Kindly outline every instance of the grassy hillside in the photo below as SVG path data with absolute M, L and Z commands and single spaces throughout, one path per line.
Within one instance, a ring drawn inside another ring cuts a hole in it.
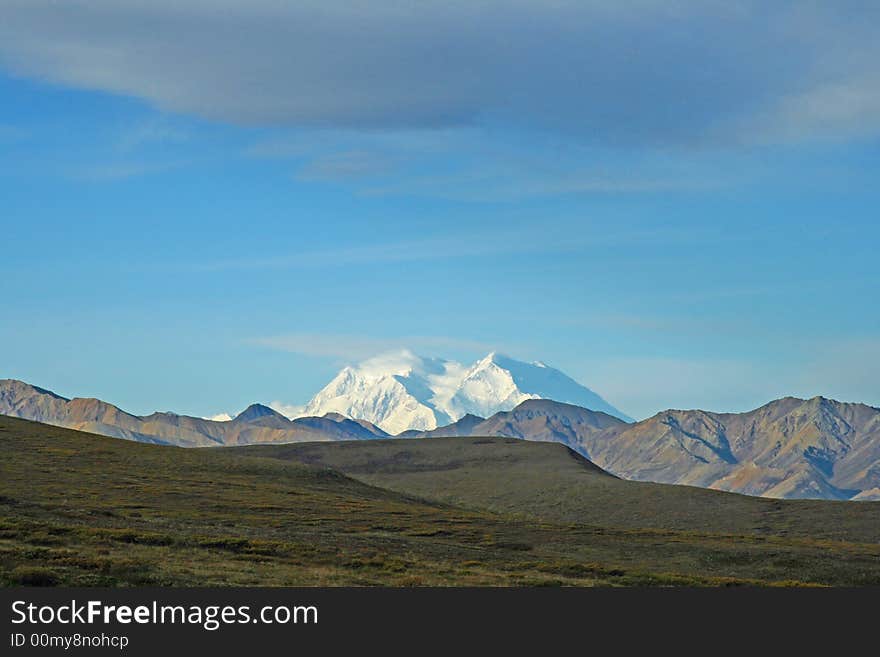
M 509 438 L 460 438 L 450 437 L 414 441 L 376 440 L 367 442 L 311 443 L 239 449 L 242 454 L 257 454 L 333 468 L 376 486 L 467 507 L 487 509 L 506 514 L 598 526 L 634 529 L 646 528 L 707 533 L 806 538 L 880 544 L 880 504 L 758 498 L 692 487 L 629 481 L 613 477 L 561 444 L 523 441 Z
M 549 487 L 530 508 L 516 508 L 513 490 L 518 486 L 527 493 L 557 471 L 569 481 L 568 489 L 587 483 L 595 490 L 611 485 L 625 491 L 628 484 L 609 478 L 559 446 L 503 441 L 383 441 L 366 444 L 375 451 L 372 466 L 348 443 L 337 445 L 353 477 L 322 467 L 333 454 L 278 446 L 192 450 L 133 443 L 0 416 L 0 581 L 6 584 L 137 585 L 309 585 L 382 584 L 496 585 L 559 584 L 587 585 L 779 583 L 880 584 L 880 544 L 868 537 L 876 528 L 876 505 L 857 505 L 846 540 L 786 531 L 746 534 L 660 528 L 657 522 L 583 519 L 564 511 L 550 513 L 557 490 Z M 470 480 L 469 489 L 456 492 L 469 509 L 421 498 L 450 496 L 439 488 Z M 383 476 L 396 492 L 357 479 Z M 434 476 L 433 492 L 423 481 Z M 506 502 L 491 501 L 495 490 Z M 533 480 L 524 476 L 531 462 Z M 740 502 L 748 498 L 719 495 Z M 693 489 L 680 489 L 684 499 Z M 467 452 L 480 453 L 476 462 Z

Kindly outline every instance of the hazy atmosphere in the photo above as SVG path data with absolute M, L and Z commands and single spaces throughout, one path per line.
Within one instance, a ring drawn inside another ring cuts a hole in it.
M 28 381 L 67 396 L 95 396 L 138 414 L 164 409 L 203 416 L 239 411 L 253 401 L 304 404 L 344 365 L 400 349 L 469 363 L 493 351 L 557 367 L 636 420 L 670 407 L 742 412 L 779 397 L 819 395 L 880 406 L 879 222 L 880 108 L 880 4 L 860 2 L 653 2 L 430 2 L 416 10 L 390 2 L 175 2 L 0 0 L 0 297 L 0 376 Z

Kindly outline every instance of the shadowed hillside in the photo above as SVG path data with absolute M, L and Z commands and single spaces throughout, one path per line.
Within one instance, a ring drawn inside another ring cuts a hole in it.
M 801 500 L 772 500 L 691 487 L 622 480 L 612 476 L 563 445 L 501 438 L 435 438 L 405 441 L 387 440 L 236 448 L 235 453 L 257 454 L 334 468 L 363 481 L 394 490 L 451 503 L 540 519 L 633 529 L 642 528 L 783 537 L 794 536 L 838 540 L 880 543 L 880 504 Z

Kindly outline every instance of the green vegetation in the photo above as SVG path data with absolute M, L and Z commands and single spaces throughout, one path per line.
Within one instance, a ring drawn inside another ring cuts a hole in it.
M 187 449 L 132 443 L 0 416 L 0 581 L 8 585 L 594 585 L 880 584 L 880 509 L 875 503 L 786 502 L 756 499 L 695 489 L 625 482 L 603 475 L 560 445 L 493 439 L 431 439 L 212 449 Z

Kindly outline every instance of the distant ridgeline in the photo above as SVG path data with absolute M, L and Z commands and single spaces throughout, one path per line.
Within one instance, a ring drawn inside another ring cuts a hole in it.
M 607 471 L 627 479 L 698 486 L 767 497 L 854 500 L 880 500 L 880 409 L 861 404 L 843 403 L 819 397 L 808 400 L 784 398 L 747 413 L 735 414 L 669 410 L 637 423 L 627 422 L 609 413 L 545 399 L 526 399 L 485 419 L 469 412 L 447 425 L 427 430 L 406 430 L 397 435 L 403 439 L 449 436 L 494 436 L 563 443 Z M 385 438 L 390 434 L 369 421 L 348 418 L 336 412 L 290 419 L 267 407 L 255 403 L 230 421 L 216 421 L 161 412 L 139 418 L 99 399 L 68 399 L 20 381 L 0 379 L 0 414 L 137 441 L 192 447 L 358 440 Z

